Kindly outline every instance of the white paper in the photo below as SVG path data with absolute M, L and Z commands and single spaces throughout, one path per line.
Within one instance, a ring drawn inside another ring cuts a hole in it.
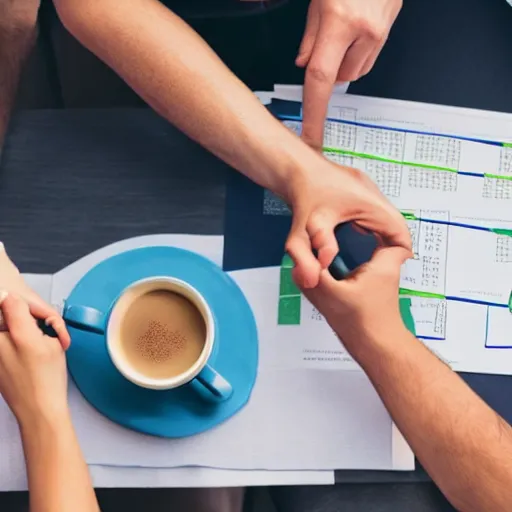
M 89 470 L 94 487 L 99 488 L 201 488 L 224 487 L 255 486 L 312 485 L 328 485 L 335 484 L 334 471 L 270 471 L 246 470 L 246 471 L 200 467 L 161 468 L 89 465 Z M 25 467 L 18 465 L 16 460 L 16 466 L 4 470 L 4 463 L 0 475 L 0 492 L 24 491 L 28 489 Z
M 288 100 L 293 101 L 302 101 L 303 95 L 303 85 L 275 84 L 273 97 L 280 99 Z M 350 82 L 343 82 L 335 85 L 333 89 L 333 97 L 345 94 L 349 88 Z
M 53 276 L 48 274 L 23 274 L 23 277 L 27 285 L 45 301 L 49 303 L 51 300 L 51 294 L 52 280 Z
M 335 483 L 333 471 L 268 471 L 248 470 L 244 471 L 201 467 L 161 468 L 135 468 L 96 466 L 90 466 L 93 483 L 95 487 L 104 487 L 127 488 L 131 487 L 156 488 L 194 488 L 267 486 L 305 485 L 327 485 Z
M 109 421 L 88 404 L 70 380 L 69 387 L 69 402 L 78 436 L 96 486 L 171 486 L 280 485 L 334 483 L 333 468 L 360 469 L 411 469 L 415 466 L 412 453 L 394 426 L 370 383 L 361 372 L 285 371 L 268 368 L 262 363 L 256 386 L 249 405 L 231 420 L 205 434 L 182 440 L 168 440 L 150 437 L 128 430 Z M 33 275 L 27 276 L 29 284 L 36 287 L 41 295 L 55 303 L 61 303 L 83 273 L 106 257 L 131 248 L 147 245 L 173 245 L 203 253 L 215 262 L 220 263 L 223 243 L 222 237 L 206 237 L 161 235 L 127 240 L 99 250 L 71 265 L 54 276 L 52 294 L 43 284 L 48 282 L 48 277 Z M 0 460 L 0 490 L 21 490 L 26 488 L 25 468 L 17 425 L 4 402 L 0 400 L 0 453 L 5 454 Z M 265 326 L 265 293 L 268 269 L 234 273 L 235 278 L 253 306 L 259 324 L 262 359 L 272 338 L 260 335 Z
M 334 472 L 329 470 L 321 471 L 289 471 L 239 470 L 192 466 L 167 468 L 145 467 L 143 456 L 141 463 L 127 467 L 111 465 L 109 460 L 105 465 L 90 464 L 89 468 L 95 487 L 212 487 L 274 485 L 322 485 L 334 483 Z M 0 454 L 0 491 L 22 491 L 27 489 L 25 463 L 17 424 L 5 403 L 0 396 Z M 219 265 L 222 259 L 223 237 L 219 236 L 208 237 L 181 235 L 163 235 L 137 238 L 116 244 L 118 252 L 146 244 L 179 246 L 191 250 L 201 252 Z M 83 425 L 84 431 L 89 429 L 88 416 L 91 410 L 88 405 L 82 408 L 84 400 L 70 381 L 70 402 L 75 413 L 73 416 L 75 424 Z M 51 302 L 52 280 L 53 276 L 38 274 L 24 274 L 25 282 L 46 301 Z M 93 253 L 90 259 L 92 264 L 101 260 Z M 107 426 L 104 433 L 107 441 L 111 435 Z M 102 437 L 103 433 L 100 429 L 93 434 Z M 60 302 L 61 296 L 53 302 Z M 96 412 L 92 411 L 94 416 L 99 416 Z M 141 435 L 135 434 L 135 438 Z
M 202 488 L 252 486 L 312 485 L 328 485 L 335 484 L 334 471 L 267 471 L 249 470 L 245 471 L 199 467 L 161 468 L 89 465 L 89 470 L 94 487 L 99 488 Z M 2 463 L 2 470 L 0 474 L 0 492 L 26 491 L 28 487 L 24 465 L 6 469 Z
M 260 367 L 256 386 L 248 406 L 232 419 L 217 428 L 193 438 L 174 440 L 164 440 L 141 435 L 113 424 L 98 413 L 86 402 L 74 386 L 70 385 L 70 401 L 78 432 L 88 463 L 128 466 L 136 465 L 158 467 L 191 465 L 243 469 L 307 470 L 344 468 L 391 469 L 400 464 L 392 457 L 392 421 L 366 377 L 358 371 L 348 373 L 275 369 L 269 362 L 275 329 L 268 330 L 269 316 L 266 307 L 266 292 L 276 289 L 267 285 L 272 268 L 233 273 L 235 278 L 248 298 L 256 316 L 260 337 Z M 104 258 L 133 247 L 170 243 L 192 249 L 204 254 L 214 261 L 221 262 L 222 240 L 183 236 L 179 242 L 175 238 L 150 236 L 121 242 L 95 252 L 55 275 L 51 302 L 58 303 L 67 297 L 74 285 L 87 270 Z M 340 393 L 339 389 L 350 389 L 351 393 Z M 205 249 L 216 243 L 216 249 Z M 291 442 L 294 438 L 301 449 Z
M 475 229 L 479 227 L 512 230 L 512 147 L 460 139 L 466 137 L 504 143 L 511 142 L 512 115 L 400 101 L 335 94 L 331 99 L 325 133 L 326 156 L 337 163 L 359 168 L 371 177 L 381 190 L 398 209 L 416 217 L 407 221 L 412 237 L 415 257 L 407 262 L 402 270 L 401 287 L 413 291 L 412 308 L 418 335 L 429 347 L 458 371 L 512 374 L 511 315 L 506 307 L 512 290 L 512 238 L 506 235 Z M 312 306 L 303 298 L 300 326 L 281 326 L 276 337 L 289 336 L 296 329 L 295 346 L 280 346 L 273 358 L 274 363 L 289 367 L 302 363 L 303 367 L 352 369 L 354 365 L 349 356 L 336 343 L 336 338 Z M 267 194 L 262 208 L 265 215 L 290 214 L 271 194 Z M 277 88 L 273 96 L 285 99 L 298 99 L 298 91 Z M 297 121 L 284 121 L 293 130 L 300 133 L 301 123 Z M 277 311 L 277 291 L 267 291 Z M 407 129 L 423 133 L 397 131 L 392 128 Z M 451 223 L 447 225 L 428 222 L 432 220 Z M 490 304 L 474 304 L 469 301 L 482 301 Z M 414 295 L 435 294 L 429 298 Z M 454 224 L 471 225 L 472 229 Z M 276 289 L 280 279 L 275 276 Z
M 392 422 L 372 387 L 362 372 L 289 371 L 261 372 L 250 402 L 242 411 L 221 426 L 199 435 L 182 439 L 164 439 L 142 435 L 112 423 L 94 410 L 73 386 L 70 390 L 71 408 L 79 440 L 89 464 L 150 467 L 204 466 L 237 469 L 307 470 L 324 469 L 392 469 L 394 462 L 392 454 Z

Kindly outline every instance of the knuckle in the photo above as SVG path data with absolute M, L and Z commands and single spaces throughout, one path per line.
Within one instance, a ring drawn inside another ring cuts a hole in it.
M 385 36 L 385 28 L 378 24 L 365 18 L 358 18 L 353 21 L 353 24 L 357 31 L 364 37 L 374 42 L 378 42 L 382 40 Z
M 34 28 L 36 24 L 38 11 L 39 10 L 40 0 L 27 0 L 23 1 L 8 1 L 0 5 L 0 26 L 5 26 L 9 29 L 21 30 Z
M 322 144 L 318 137 L 315 136 L 311 134 L 309 128 L 303 128 L 303 130 L 301 136 L 302 141 L 317 152 L 321 151 L 322 147 Z
M 331 73 L 322 67 L 316 64 L 311 64 L 313 65 L 308 66 L 307 73 L 308 77 L 313 81 L 322 84 L 327 84 L 335 81 L 333 77 Z
M 345 167 L 346 171 L 350 176 L 352 178 L 356 181 L 357 184 L 364 184 L 365 182 L 365 175 L 359 170 L 355 168 L 351 167 Z
M 27 333 L 22 329 L 14 329 L 10 331 L 11 338 L 16 345 L 16 346 L 23 347 L 27 345 L 28 339 Z
M 285 247 L 285 251 L 289 254 L 293 256 L 298 252 L 298 246 L 297 242 L 293 239 L 289 240 L 286 242 Z
M 331 17 L 334 17 L 345 21 L 350 18 L 349 14 L 346 7 L 340 2 L 330 2 L 327 8 L 326 6 L 325 14 Z

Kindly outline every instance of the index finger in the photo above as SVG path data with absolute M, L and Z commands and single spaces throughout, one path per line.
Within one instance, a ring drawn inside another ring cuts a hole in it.
M 304 141 L 316 150 L 321 150 L 323 146 L 324 123 L 327 115 L 328 105 L 337 77 L 340 66 L 349 47 L 353 41 L 349 28 L 344 24 L 340 25 L 338 19 L 328 18 L 320 24 L 314 48 L 306 70 L 303 97 L 303 119 L 302 136 Z
M 38 298 L 28 303 L 30 313 L 36 318 L 45 320 L 45 324 L 51 326 L 55 332 L 64 350 L 70 347 L 71 339 L 64 321 L 54 308 L 50 306 L 40 299 Z

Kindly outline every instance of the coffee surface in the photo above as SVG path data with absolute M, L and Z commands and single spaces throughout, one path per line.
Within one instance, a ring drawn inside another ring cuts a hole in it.
M 123 353 L 132 368 L 145 376 L 157 379 L 170 378 L 178 375 L 189 369 L 199 357 L 204 347 L 206 334 L 206 326 L 201 314 L 192 302 L 180 295 L 171 291 L 157 290 L 136 297 L 127 309 L 121 324 L 120 335 L 120 346 Z

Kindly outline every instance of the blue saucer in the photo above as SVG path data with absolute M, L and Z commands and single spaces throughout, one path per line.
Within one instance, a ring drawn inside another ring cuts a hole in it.
M 236 414 L 248 401 L 256 379 L 258 358 L 258 342 L 256 325 L 251 309 L 242 292 L 233 280 L 211 261 L 192 252 L 171 247 L 147 247 L 122 253 L 105 260 L 92 269 L 80 280 L 66 301 L 67 305 L 83 305 L 106 311 L 122 290 L 135 281 L 156 275 L 175 277 L 187 282 L 197 289 L 209 304 L 216 322 L 216 342 L 209 361 L 233 386 L 233 394 L 226 402 L 213 403 L 204 399 L 189 385 L 174 390 L 158 391 L 140 388 L 124 378 L 116 369 L 109 357 L 104 336 L 69 327 L 72 343 L 67 353 L 68 369 L 78 388 L 89 403 L 109 419 L 131 429 L 152 435 L 175 438 L 193 435 L 208 430 Z

